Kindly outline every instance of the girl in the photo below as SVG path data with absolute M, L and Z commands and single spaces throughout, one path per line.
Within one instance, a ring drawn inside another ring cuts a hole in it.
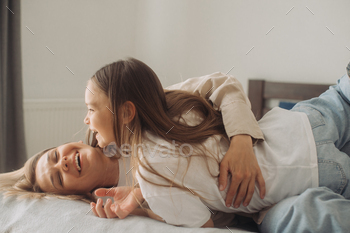
M 182 141 L 193 140 L 193 134 L 201 134 L 206 130 L 209 123 L 215 119 L 211 115 L 204 127 L 198 127 L 195 132 L 188 132 L 186 127 L 178 126 L 173 122 L 173 118 L 185 110 L 189 110 L 188 106 L 181 106 L 180 102 L 173 104 L 180 99 L 191 107 L 197 100 L 197 104 L 203 105 L 204 101 L 197 97 L 179 93 L 176 89 L 189 92 L 207 99 L 215 109 L 222 112 L 222 120 L 227 134 L 231 141 L 230 148 L 221 164 L 220 175 L 220 190 L 225 190 L 228 171 L 232 174 L 231 186 L 227 194 L 226 205 L 233 205 L 237 207 L 244 201 L 244 205 L 248 205 L 254 191 L 255 181 L 258 181 L 262 199 L 265 193 L 265 184 L 252 149 L 252 141 L 263 140 L 263 135 L 250 109 L 250 103 L 243 91 L 241 84 L 234 78 L 221 73 L 217 73 L 203 77 L 189 79 L 182 83 L 168 87 L 167 90 L 173 90 L 165 93 L 155 73 L 145 64 L 135 59 L 129 59 L 113 63 L 99 70 L 89 81 L 85 94 L 86 103 L 89 109 L 85 122 L 96 135 L 100 147 L 104 148 L 110 143 L 116 143 L 118 148 L 124 143 L 130 143 L 130 138 L 137 139 L 137 135 L 129 127 L 135 127 L 138 131 L 140 126 L 144 129 L 149 128 L 157 128 L 156 132 L 170 139 L 179 140 L 180 136 Z M 137 119 L 122 127 L 118 126 L 120 116 L 114 113 L 123 102 L 139 99 L 139 114 L 143 114 L 140 125 Z M 214 111 L 207 103 L 204 108 L 210 107 L 210 111 Z M 237 191 L 234 203 L 231 202 Z M 175 130 L 168 131 L 173 125 Z M 135 121 L 139 125 L 133 125 Z M 173 107 L 169 110 L 169 105 Z M 145 112 L 146 108 L 150 110 Z M 209 131 L 207 135 L 213 132 Z M 207 136 L 203 134 L 202 138 Z
M 153 212 L 169 224 L 191 227 L 213 226 L 210 210 L 216 210 L 228 213 L 240 212 L 249 213 L 257 212 L 278 202 L 289 196 L 297 195 L 312 187 L 326 186 L 349 198 L 349 191 L 345 185 L 348 181 L 349 173 L 349 157 L 339 149 L 345 148 L 349 139 L 347 135 L 348 123 L 338 119 L 346 119 L 349 110 L 348 101 L 349 78 L 345 75 L 339 83 L 317 99 L 299 103 L 292 112 L 275 108 L 258 123 L 264 134 L 266 141 L 257 143 L 254 150 L 266 181 L 267 193 L 264 200 L 259 198 L 259 191 L 256 186 L 250 205 L 236 206 L 238 209 L 225 205 L 226 190 L 222 191 L 218 189 L 219 164 L 230 145 L 222 125 L 221 118 L 206 102 L 202 102 L 184 92 L 166 92 L 170 100 L 166 105 L 161 95 L 162 91 L 158 80 L 150 68 L 136 60 L 131 59 L 132 63 L 124 62 L 114 63 L 98 71 L 88 85 L 85 98 L 88 106 L 94 106 L 85 119 L 91 130 L 96 131 L 100 147 L 115 139 L 117 151 L 121 151 L 132 160 L 131 170 L 141 189 L 142 196 L 147 202 Z M 95 214 L 101 217 L 114 217 L 120 215 L 120 207 L 107 203 L 104 209 L 100 200 L 97 205 L 93 204 Z M 111 121 L 112 118 L 115 123 L 115 132 L 104 131 L 102 123 Z M 119 91 L 111 91 L 107 87 L 117 87 Z M 327 151 L 337 156 L 328 158 Z M 325 127 L 330 134 L 321 133 Z M 327 148 L 319 149 L 319 145 L 326 145 Z M 106 114 L 105 107 L 111 112 Z M 339 113 L 338 109 L 347 109 Z M 337 175 L 341 169 L 341 176 Z M 102 90 L 103 93 L 95 94 Z

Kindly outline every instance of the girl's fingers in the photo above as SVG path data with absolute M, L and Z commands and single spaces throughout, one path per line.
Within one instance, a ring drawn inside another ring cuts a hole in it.
M 104 207 L 104 208 L 107 218 L 114 218 L 118 216 L 111 210 L 111 208 L 112 203 L 111 199 L 108 199 L 105 206 Z
M 248 206 L 253 196 L 255 188 L 255 178 L 252 178 L 249 183 L 249 184 L 246 197 L 245 197 L 243 205 L 246 206 Z
M 244 197 L 246 196 L 247 192 L 248 185 L 248 181 L 247 180 L 243 180 L 241 183 L 238 191 L 234 202 L 233 204 L 234 208 L 238 208 L 242 202 Z
M 257 177 L 257 180 L 259 185 L 260 195 L 261 199 L 264 199 L 266 192 L 266 188 L 264 179 L 262 175 L 261 170 Z
M 107 218 L 106 214 L 102 205 L 103 203 L 102 199 L 98 199 L 97 203 L 95 208 L 99 217 L 102 218 Z
M 239 187 L 242 181 L 242 178 L 236 175 L 236 173 L 235 173 L 232 175 L 231 182 L 230 186 L 227 192 L 226 199 L 226 206 L 229 207 L 232 205 L 234 197 L 236 196 L 237 198 Z
M 220 165 L 219 186 L 219 190 L 222 191 L 226 188 L 228 176 L 228 171 L 229 171 L 227 166 L 225 165 L 227 164 L 222 164 Z M 233 200 L 233 197 L 232 198 Z

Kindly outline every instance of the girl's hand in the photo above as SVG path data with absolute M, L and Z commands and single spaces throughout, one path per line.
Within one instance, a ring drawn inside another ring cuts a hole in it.
M 108 189 L 102 188 L 95 191 L 95 194 L 100 197 L 109 196 L 114 198 L 114 204 L 109 198 L 107 201 L 105 206 L 103 208 L 103 203 L 102 199 L 98 199 L 97 203 L 92 202 L 91 207 L 95 215 L 102 218 L 113 218 L 117 217 L 121 219 L 125 218 L 127 216 L 135 210 L 144 200 L 140 188 L 135 188 L 132 193 L 132 188 L 127 186 L 122 186 L 124 187 L 119 187 Z
M 249 135 L 236 135 L 231 140 L 230 148 L 228 150 L 220 165 L 219 189 L 222 190 L 226 189 L 228 173 L 232 174 L 231 183 L 226 198 L 226 206 L 231 206 L 234 196 L 236 196 L 233 205 L 237 209 L 243 200 L 244 199 L 243 205 L 246 206 L 249 204 L 254 193 L 255 183 L 257 181 L 259 185 L 260 194 L 260 198 L 264 198 L 266 190 L 265 187 L 265 182 L 253 150 L 252 140 Z

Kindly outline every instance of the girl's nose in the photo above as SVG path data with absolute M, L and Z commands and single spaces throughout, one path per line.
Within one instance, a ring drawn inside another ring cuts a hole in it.
M 68 160 L 66 156 L 63 156 L 61 160 L 61 164 L 62 168 L 64 171 L 68 171 L 69 167 L 68 166 Z
M 84 119 L 84 123 L 88 125 L 89 125 L 90 121 L 89 122 L 89 117 L 87 115 Z

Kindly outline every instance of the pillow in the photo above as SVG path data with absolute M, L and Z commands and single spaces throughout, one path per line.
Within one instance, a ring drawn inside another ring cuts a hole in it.
M 296 104 L 297 103 L 290 102 L 286 102 L 283 101 L 279 102 L 279 107 L 285 109 L 289 110 L 293 108 Z

